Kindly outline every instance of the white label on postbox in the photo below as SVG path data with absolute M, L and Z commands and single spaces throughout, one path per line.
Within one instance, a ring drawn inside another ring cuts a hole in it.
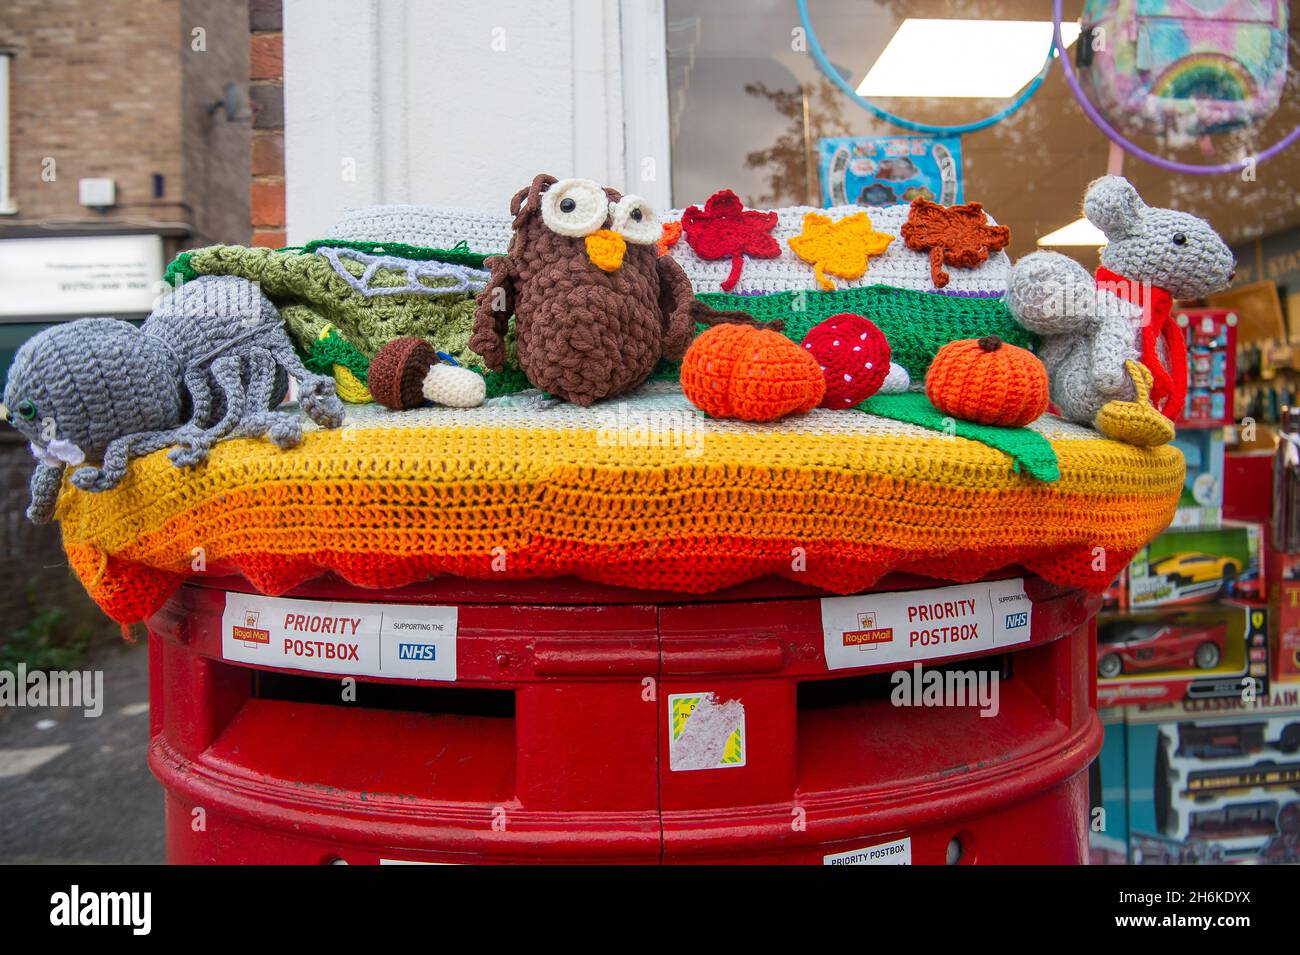
M 894 841 L 839 853 L 823 855 L 823 865 L 912 865 L 912 849 L 910 837 L 905 837 Z
M 826 663 L 831 670 L 939 659 L 1027 642 L 1030 638 L 1032 604 L 1024 590 L 1024 578 L 915 591 L 828 598 L 820 600 Z
M 228 592 L 222 619 L 222 658 L 231 661 L 315 672 L 445 681 L 456 681 L 457 607 L 333 602 L 268 597 Z

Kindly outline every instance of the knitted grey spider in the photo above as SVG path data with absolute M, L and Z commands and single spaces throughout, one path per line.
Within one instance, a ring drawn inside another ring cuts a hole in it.
M 0 415 L 29 440 L 38 464 L 31 482 L 30 520 L 40 524 L 52 519 L 65 467 L 73 467 L 72 484 L 85 491 L 102 491 L 118 486 L 131 459 L 171 446 L 170 459 L 177 467 L 192 467 L 204 461 L 213 445 L 226 437 L 265 436 L 282 449 L 296 446 L 302 439 L 301 421 L 295 414 L 270 410 L 283 399 L 290 375 L 300 383 L 299 406 L 317 424 L 331 429 L 342 424 L 343 408 L 331 378 L 308 372 L 296 354 L 275 307 L 251 281 L 231 276 L 204 276 L 179 286 L 161 302 L 140 329 L 117 319 L 89 318 L 50 328 L 26 342 L 17 353 L 7 380 Z

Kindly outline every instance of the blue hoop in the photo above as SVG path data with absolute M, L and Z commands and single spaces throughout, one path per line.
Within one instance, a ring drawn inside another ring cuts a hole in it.
M 1040 72 L 1014 101 L 992 115 L 981 120 L 965 124 L 944 126 L 911 121 L 884 110 L 860 96 L 835 69 L 820 46 L 810 21 L 806 0 L 795 0 L 802 25 L 805 31 L 809 52 L 822 73 L 840 88 L 854 102 L 880 119 L 908 130 L 937 135 L 958 135 L 986 128 L 1008 117 L 1021 108 L 1037 90 L 1049 73 L 1057 47 L 1054 34 L 1050 43 L 1046 60 Z

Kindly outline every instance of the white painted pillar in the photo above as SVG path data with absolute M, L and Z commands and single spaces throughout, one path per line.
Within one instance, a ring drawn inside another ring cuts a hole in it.
M 322 236 L 343 208 L 385 203 L 420 203 L 453 207 L 501 207 L 538 172 L 584 176 L 642 195 L 664 209 L 669 204 L 668 123 L 662 0 L 498 0 L 490 4 L 430 0 L 284 0 L 286 197 L 288 241 L 295 244 Z

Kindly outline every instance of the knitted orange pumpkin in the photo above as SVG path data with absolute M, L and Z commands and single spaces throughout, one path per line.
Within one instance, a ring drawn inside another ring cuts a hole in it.
M 1025 349 L 1005 343 L 995 335 L 954 341 L 942 347 L 931 362 L 926 375 L 926 394 L 936 408 L 946 415 L 983 424 L 1010 427 L 1024 426 L 1042 415 L 1047 409 L 1049 398 L 1048 376 L 1043 364 L 1035 355 Z
M 825 380 L 817 361 L 799 345 L 777 332 L 745 325 L 719 324 L 703 332 L 688 348 L 681 367 L 681 381 L 684 393 L 691 402 L 712 416 L 755 421 L 771 421 L 788 414 L 806 412 L 819 405 L 825 390 Z

